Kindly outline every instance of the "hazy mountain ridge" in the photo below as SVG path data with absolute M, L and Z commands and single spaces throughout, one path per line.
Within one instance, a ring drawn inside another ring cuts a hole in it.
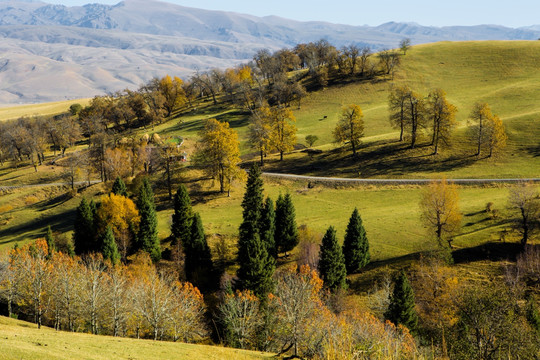
M 277 49 L 324 38 L 337 46 L 353 43 L 378 49 L 395 47 L 403 37 L 410 37 L 415 44 L 445 40 L 487 40 L 536 39 L 540 37 L 540 29 L 534 26 L 518 29 L 513 29 L 492 25 L 469 27 L 427 27 L 410 23 L 387 23 L 376 27 L 343 25 L 320 22 L 299 22 L 272 16 L 262 18 L 244 14 L 196 9 L 150 0 L 126 0 L 115 5 L 92 4 L 70 7 L 33 1 L 0 0 L 0 103 L 47 101 L 64 99 L 67 93 L 71 97 L 86 97 L 127 87 L 134 88 L 154 76 L 162 76 L 167 73 L 186 77 L 195 70 L 204 70 L 214 67 L 228 67 L 251 58 L 255 51 L 261 48 Z M 50 84 L 69 84 L 68 88 L 51 89 Z M 22 69 L 34 69 L 30 73 Z

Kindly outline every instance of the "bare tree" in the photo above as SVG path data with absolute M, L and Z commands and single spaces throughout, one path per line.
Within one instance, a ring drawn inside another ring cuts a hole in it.
M 537 186 L 532 183 L 523 183 L 510 190 L 509 201 L 510 207 L 518 211 L 520 216 L 515 223 L 515 228 L 522 234 L 521 243 L 524 247 L 531 237 L 539 227 L 540 215 L 540 197 Z

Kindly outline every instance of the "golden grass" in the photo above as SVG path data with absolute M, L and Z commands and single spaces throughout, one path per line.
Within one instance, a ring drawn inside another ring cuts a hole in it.
M 84 359 L 106 360 L 113 359 L 147 360 L 154 359 L 237 359 L 244 360 L 270 358 L 271 354 L 233 349 L 216 346 L 212 346 L 130 339 L 76 333 L 60 332 L 44 327 L 38 330 L 36 325 L 3 317 L 0 317 L 0 359 L 4 360 L 35 359 L 55 359 L 59 360 Z
M 29 117 L 37 115 L 43 116 L 54 115 L 68 111 L 71 105 L 77 103 L 81 104 L 83 107 L 88 105 L 91 99 L 78 99 L 76 100 L 72 100 L 48 103 L 25 105 L 10 106 L 0 107 L 0 121 L 5 120 L 16 119 L 22 117 Z

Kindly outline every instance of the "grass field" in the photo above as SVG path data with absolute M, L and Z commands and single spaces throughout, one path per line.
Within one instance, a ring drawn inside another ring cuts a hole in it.
M 16 119 L 20 117 L 28 117 L 36 115 L 45 116 L 58 114 L 67 111 L 72 104 L 78 103 L 84 106 L 89 104 L 90 99 L 78 99 L 74 100 L 28 105 L 8 106 L 0 107 L 0 121 L 5 120 Z
M 57 360 L 86 359 L 106 360 L 113 359 L 128 359 L 132 360 L 141 359 L 213 359 L 217 360 L 228 359 L 260 359 L 273 357 L 269 354 L 213 346 L 197 345 L 190 344 L 119 338 L 67 332 L 58 332 L 49 328 L 37 329 L 36 325 L 3 317 L 0 317 L 0 359 L 6 360 L 35 359 L 53 359 Z

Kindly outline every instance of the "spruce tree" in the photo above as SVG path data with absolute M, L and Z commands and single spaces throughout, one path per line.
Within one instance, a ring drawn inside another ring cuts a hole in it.
M 240 262 L 240 266 L 237 272 L 239 280 L 238 288 L 251 290 L 257 296 L 264 301 L 266 295 L 272 291 L 273 285 L 272 277 L 275 269 L 275 264 L 274 260 L 267 252 L 265 244 L 261 240 L 258 234 L 253 230 L 247 232 L 253 234 L 249 241 L 239 242 L 243 249 L 244 259 Z
M 187 242 L 191 235 L 191 226 L 193 214 L 190 198 L 187 189 L 184 185 L 180 185 L 174 197 L 173 204 L 174 202 L 174 211 L 172 218 L 171 232 L 173 237 L 172 241 L 174 246 L 179 239 L 185 248 Z
M 295 215 L 295 211 L 291 196 L 287 193 L 284 197 L 280 194 L 276 202 L 275 221 L 275 239 L 278 252 L 286 252 L 291 251 L 299 242 L 298 230 L 296 224 Z
M 201 218 L 199 214 L 195 212 L 191 227 L 191 234 L 189 240 L 185 242 L 184 250 L 185 252 L 185 271 L 187 280 L 201 288 L 206 288 L 212 276 L 213 270 L 213 266 L 210 248 L 207 243 Z
M 128 197 L 128 194 L 126 185 L 123 180 L 119 177 L 118 176 L 113 184 L 111 192 L 115 194 L 116 195 L 125 196 L 123 197 Z
M 356 273 L 369 263 L 370 258 L 369 249 L 369 245 L 365 230 L 360 216 L 357 209 L 355 208 L 351 216 L 347 227 L 343 245 L 343 252 L 345 259 L 345 263 L 348 274 Z
M 137 238 L 136 249 L 140 249 L 150 254 L 150 256 L 155 263 L 161 259 L 161 254 L 160 243 L 157 234 L 157 217 L 154 199 L 154 195 L 150 184 L 147 178 L 145 178 L 139 190 L 137 205 L 140 217 L 139 230 Z
M 344 258 L 342 250 L 337 241 L 336 232 L 333 226 L 330 226 L 322 239 L 319 255 L 319 262 L 318 266 L 320 274 L 325 286 L 331 290 L 336 290 L 340 288 L 345 288 L 346 284 L 346 270 Z
M 390 321 L 396 325 L 401 324 L 405 326 L 413 333 L 415 333 L 417 328 L 418 320 L 417 314 L 415 308 L 415 302 L 413 290 L 404 271 L 401 271 L 394 279 L 394 290 L 390 297 L 390 302 L 387 310 L 384 315 L 386 319 Z
M 242 203 L 243 211 L 243 221 L 239 228 L 238 251 L 238 262 L 240 266 L 237 273 L 239 280 L 237 284 L 239 288 L 252 290 L 258 296 L 262 298 L 271 290 L 273 285 L 272 278 L 274 272 L 275 266 L 273 257 L 268 253 L 266 244 L 261 238 L 260 232 L 261 226 L 261 214 L 263 207 L 263 183 L 260 177 L 260 170 L 257 165 L 254 165 L 249 172 L 246 189 Z
M 47 242 L 49 254 L 50 254 L 55 251 L 56 251 L 56 246 L 54 236 L 51 228 L 50 225 L 47 228 L 47 230 L 45 238 L 46 242 Z
M 267 197 L 264 204 L 261 215 L 260 224 L 260 235 L 261 239 L 266 246 L 268 254 L 274 258 L 277 258 L 277 250 L 275 242 L 275 214 L 274 203 L 271 198 Z
M 120 260 L 120 255 L 115 239 L 114 234 L 111 227 L 107 226 L 106 230 L 101 236 L 99 241 L 101 245 L 102 254 L 104 259 L 109 259 L 113 265 L 117 265 Z
M 74 225 L 73 241 L 75 248 L 76 255 L 82 255 L 91 252 L 98 251 L 101 249 L 96 249 L 94 230 L 94 213 L 90 205 L 84 197 L 80 203 L 76 211 L 76 217 Z

